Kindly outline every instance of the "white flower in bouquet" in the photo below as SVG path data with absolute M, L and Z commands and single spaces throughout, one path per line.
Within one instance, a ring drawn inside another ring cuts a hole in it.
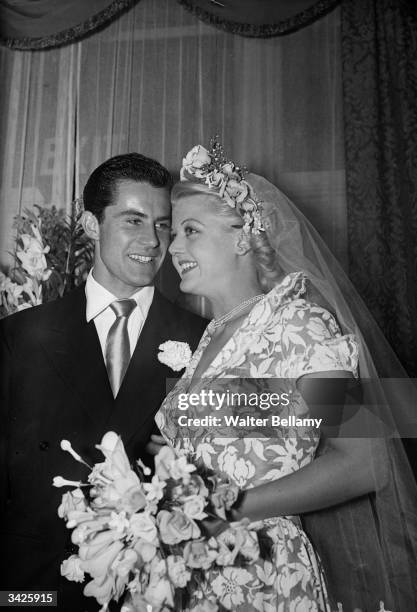
M 190 609 L 190 612 L 218 612 L 219 609 L 217 605 L 214 600 L 206 599 L 200 601 L 194 606 Z
M 237 524 L 233 524 L 233 526 L 225 530 L 217 537 L 217 541 L 221 549 L 224 545 L 228 550 L 232 549 L 235 554 L 236 550 L 239 554 L 243 556 L 248 563 L 253 563 L 258 560 L 260 553 L 259 542 L 255 531 L 250 531 L 245 525 Z
M 68 519 L 68 514 L 75 511 L 84 512 L 87 510 L 87 504 L 83 493 L 81 489 L 77 488 L 72 491 L 65 493 L 62 497 L 62 501 L 58 509 L 58 517 Z
M 154 475 L 150 483 L 144 483 L 143 487 L 146 492 L 146 499 L 148 502 L 159 501 L 163 496 L 164 489 L 166 486 L 166 482 L 160 480 L 158 476 Z
M 196 470 L 196 466 L 188 462 L 185 456 L 180 456 L 173 462 L 170 469 L 170 476 L 176 480 L 182 480 L 184 484 L 189 484 L 191 477 L 191 473 Z
M 117 539 L 117 533 L 110 531 L 97 533 L 88 544 L 81 545 L 79 549 L 80 567 L 93 578 L 84 588 L 84 595 L 95 597 L 98 602 L 103 605 L 104 611 L 111 599 L 118 600 L 124 591 L 129 580 L 129 574 L 138 558 L 133 550 L 126 550 L 124 542 Z
M 181 480 L 185 484 L 190 484 L 191 473 L 195 471 L 196 467 L 187 461 L 186 457 L 182 455 L 178 455 L 172 447 L 167 445 L 162 447 L 158 454 L 155 457 L 155 473 L 160 480 L 166 480 L 171 477 L 175 480 Z
M 103 438 L 101 444 L 96 447 L 102 451 L 106 458 L 105 462 L 95 465 L 89 477 L 90 483 L 94 485 L 91 493 L 94 498 L 92 505 L 93 508 L 113 507 L 117 510 L 132 513 L 142 509 L 146 506 L 146 498 L 139 477 L 131 468 L 121 440 L 114 432 L 108 432 Z
M 216 479 L 212 479 L 214 486 L 215 484 L 211 499 L 216 515 L 226 520 L 226 512 L 230 510 L 238 498 L 239 492 L 239 488 L 234 484 L 229 481 L 225 482 L 217 478 Z
M 82 561 L 81 567 L 94 578 L 102 578 L 108 575 L 113 564 L 124 547 L 123 541 L 117 540 L 108 545 L 96 551 L 95 547 L 85 546 L 80 548 L 79 555 Z M 90 547 L 95 552 L 91 553 Z
M 190 496 L 191 495 L 197 495 L 205 498 L 209 496 L 209 492 L 203 480 L 199 475 L 194 473 L 190 475 L 190 479 L 184 487 L 186 495 Z
M 175 508 L 171 511 L 163 510 L 159 511 L 157 518 L 160 536 L 162 541 L 166 544 L 171 545 L 178 544 L 179 542 L 197 538 L 201 535 L 200 529 L 196 523 L 185 515 L 181 510 Z
M 83 582 L 85 577 L 84 571 L 81 566 L 81 562 L 80 558 L 76 555 L 71 555 L 68 559 L 64 560 L 61 565 L 61 575 L 67 578 L 68 580 L 76 582 Z
M 121 535 L 125 535 L 126 532 L 130 525 L 129 521 L 126 517 L 126 512 L 124 511 L 117 513 L 112 510 L 108 524 L 111 529 L 115 531 Z
M 137 553 L 140 559 L 145 563 L 150 563 L 155 557 L 157 553 L 157 546 L 153 543 L 147 541 L 143 539 L 139 538 L 134 545 L 134 549 Z
M 154 518 L 147 513 L 143 512 L 139 514 L 135 514 L 130 518 L 129 529 L 130 534 L 135 538 L 140 538 L 145 541 L 151 543 L 155 543 L 157 540 L 157 530 Z
M 159 346 L 158 360 L 175 371 L 179 371 L 187 367 L 191 359 L 192 353 L 188 343 L 184 342 L 168 340 L 160 345 Z
M 71 521 L 70 519 L 67 523 L 67 528 L 74 528 L 71 537 L 72 542 L 77 545 L 80 545 L 93 537 L 93 535 L 101 531 L 106 528 L 109 519 L 109 515 L 99 516 L 89 508 L 83 515 L 79 514 Z M 68 516 L 72 516 L 70 512 Z M 112 531 L 107 533 L 113 533 Z
M 212 566 L 217 556 L 217 552 L 211 544 L 211 541 L 207 542 L 204 538 L 186 542 L 184 549 L 184 559 L 187 566 L 193 568 L 207 570 Z M 212 543 L 217 544 L 213 537 L 214 542 Z
M 151 608 L 147 602 L 143 594 L 133 589 L 128 585 L 129 592 L 123 602 L 120 612 L 131 612 L 146 611 Z M 137 582 L 136 580 L 131 582 Z
M 259 559 L 260 553 L 260 549 L 257 535 L 255 531 L 250 531 L 246 523 L 232 523 L 229 528 L 225 530 L 216 537 L 218 548 L 218 555 L 216 561 L 217 565 L 234 565 L 236 557 L 239 553 L 249 565 Z
M 184 588 L 191 577 L 191 573 L 186 567 L 183 557 L 178 555 L 169 555 L 166 560 L 168 569 L 168 575 L 171 581 L 175 587 Z
M 113 596 L 115 584 L 114 576 L 106 575 L 92 580 L 83 588 L 83 594 L 87 597 L 94 597 L 97 601 L 97 602 L 104 607 L 99 611 L 104 612 L 108 609 L 108 605 Z
M 138 559 L 138 555 L 134 550 L 130 549 L 125 549 L 119 556 L 113 564 L 113 568 L 117 575 L 124 578 L 128 577 L 130 572 L 133 570 Z
M 198 495 L 191 495 L 183 500 L 182 510 L 187 517 L 193 520 L 201 520 L 207 517 L 207 513 L 204 512 L 204 509 L 207 503 L 207 501 L 202 497 Z
M 150 565 L 150 573 L 149 582 L 144 594 L 145 599 L 148 604 L 152 606 L 152 609 L 160 610 L 164 604 L 165 605 L 172 608 L 174 604 L 173 597 L 172 588 L 167 575 L 166 563 L 164 559 L 160 559 L 154 558 Z
M 176 460 L 178 456 L 172 447 L 168 445 L 163 446 L 155 457 L 154 461 L 155 463 L 155 473 L 161 480 L 165 480 L 169 478 L 171 474 L 170 473 L 171 464 Z

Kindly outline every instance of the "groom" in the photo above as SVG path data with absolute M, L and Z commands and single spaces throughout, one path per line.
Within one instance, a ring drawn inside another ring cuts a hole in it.
M 85 284 L 60 300 L 21 312 L 0 322 L 1 374 L 0 415 L 0 544 L 0 590 L 58 590 L 58 609 L 76 612 L 99 608 L 96 603 L 82 596 L 83 585 L 68 582 L 58 574 L 61 562 L 75 551 L 70 540 L 70 532 L 56 513 L 64 490 L 52 488 L 52 478 L 57 475 L 73 480 L 87 481 L 88 469 L 60 449 L 60 441 L 68 438 L 76 451 L 91 465 L 103 458 L 94 448 L 105 432 L 112 430 L 121 435 L 130 459 L 142 457 L 154 427 L 154 416 L 166 393 L 166 379 L 174 376 L 174 372 L 157 360 L 158 346 L 168 340 L 187 341 L 194 350 L 205 326 L 204 320 L 175 306 L 154 289 L 154 279 L 164 259 L 170 239 L 170 197 L 171 175 L 158 162 L 135 153 L 112 157 L 98 167 L 89 177 L 83 193 L 85 210 L 83 224 L 86 234 L 95 241 L 94 265 Z

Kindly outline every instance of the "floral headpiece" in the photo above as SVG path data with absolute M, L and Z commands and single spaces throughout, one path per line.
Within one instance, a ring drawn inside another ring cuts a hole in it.
M 222 145 L 216 139 L 212 139 L 210 152 L 199 144 L 192 148 L 183 160 L 180 175 L 180 180 L 206 184 L 212 190 L 217 192 L 227 205 L 236 210 L 244 221 L 243 232 L 257 234 L 264 230 L 262 225 L 260 202 L 251 186 L 244 178 L 244 171 L 225 157 Z

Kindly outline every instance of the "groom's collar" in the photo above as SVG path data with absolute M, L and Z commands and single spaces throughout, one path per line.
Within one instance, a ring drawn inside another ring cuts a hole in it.
M 101 313 L 113 302 L 119 299 L 99 283 L 93 278 L 92 270 L 90 270 L 85 286 L 86 304 L 86 320 L 89 322 Z M 141 288 L 129 298 L 135 300 L 141 312 L 143 319 L 146 319 L 150 307 L 154 296 L 154 286 L 147 286 Z

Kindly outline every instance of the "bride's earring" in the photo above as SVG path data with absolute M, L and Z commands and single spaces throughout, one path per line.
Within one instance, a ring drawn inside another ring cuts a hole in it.
M 238 255 L 244 255 L 251 251 L 250 238 L 247 234 L 242 231 L 236 241 L 236 251 Z

